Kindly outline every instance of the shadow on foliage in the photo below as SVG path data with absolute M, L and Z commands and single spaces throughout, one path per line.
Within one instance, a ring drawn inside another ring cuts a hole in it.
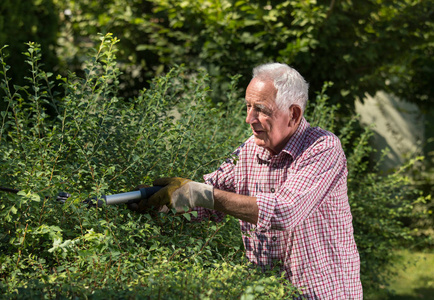
M 390 297 L 389 299 L 392 300 L 414 300 L 419 299 L 417 300 L 424 299 L 433 299 L 434 291 L 434 287 L 424 287 L 415 289 L 413 295 L 407 295 L 409 294 L 403 295 L 395 295 Z

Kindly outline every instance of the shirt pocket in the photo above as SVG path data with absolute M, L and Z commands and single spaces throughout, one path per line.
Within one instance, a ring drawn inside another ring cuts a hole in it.
M 287 237 L 287 233 L 280 231 L 273 230 L 266 232 L 255 232 L 250 235 L 250 243 L 253 244 L 253 250 L 255 255 L 261 261 L 268 264 L 275 265 L 278 261 L 283 262 L 286 255 Z
M 268 180 L 261 179 L 257 180 L 251 179 L 247 180 L 246 178 L 241 179 L 236 185 L 236 190 L 238 194 L 246 195 L 250 196 L 255 197 L 259 194 L 264 193 L 272 193 L 276 192 L 278 188 L 276 186 L 272 181 Z

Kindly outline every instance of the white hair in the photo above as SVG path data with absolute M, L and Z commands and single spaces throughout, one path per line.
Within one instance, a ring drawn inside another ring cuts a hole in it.
M 280 110 L 287 110 L 291 105 L 296 104 L 300 106 L 303 111 L 305 111 L 308 99 L 308 84 L 298 71 L 285 64 L 277 63 L 268 63 L 255 67 L 253 70 L 253 77 L 263 81 L 272 80 L 277 92 L 275 101 Z

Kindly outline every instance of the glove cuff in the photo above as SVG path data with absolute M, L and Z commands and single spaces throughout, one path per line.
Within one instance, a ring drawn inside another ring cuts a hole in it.
M 190 192 L 190 207 L 204 207 L 210 209 L 214 209 L 214 200 L 213 191 L 214 187 L 211 185 L 195 182 L 194 183 L 193 181 L 188 183 Z

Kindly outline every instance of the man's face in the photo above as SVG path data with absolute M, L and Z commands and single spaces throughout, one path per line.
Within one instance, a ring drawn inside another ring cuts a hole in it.
M 276 92 L 272 81 L 263 81 L 253 78 L 246 90 L 246 96 L 247 114 L 246 121 L 251 127 L 257 145 L 266 148 L 273 155 L 278 154 L 286 144 L 290 137 L 295 131 L 296 128 L 291 120 L 291 110 L 283 111 L 278 108 L 275 102 Z

